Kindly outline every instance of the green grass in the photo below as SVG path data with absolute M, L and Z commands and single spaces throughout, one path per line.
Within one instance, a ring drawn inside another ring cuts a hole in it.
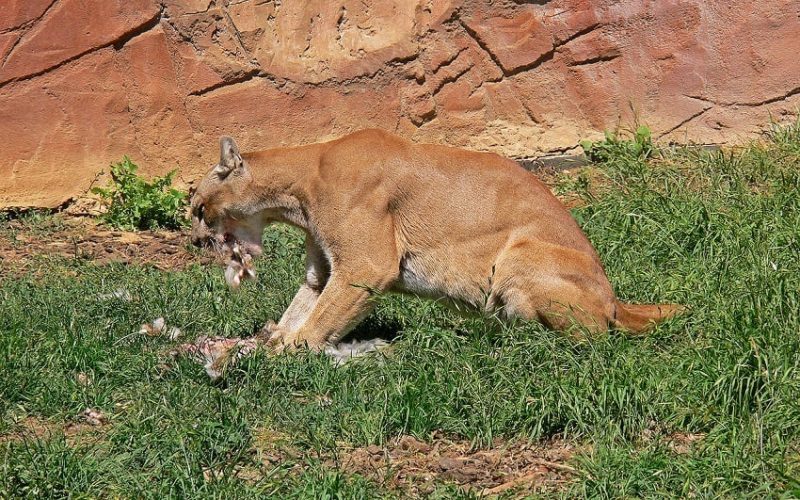
M 100 409 L 111 418 L 98 436 L 66 439 L 61 435 L 0 442 L 0 496 L 151 497 L 367 497 L 400 496 L 357 474 L 347 473 L 316 457 L 334 457 L 340 445 L 382 444 L 404 433 L 428 440 L 434 430 L 487 447 L 495 438 L 539 440 L 561 435 L 586 447 L 572 464 L 582 472 L 561 496 L 657 497 L 694 495 L 704 497 L 800 496 L 800 126 L 777 129 L 768 142 L 713 155 L 682 151 L 657 159 L 617 154 L 597 166 L 601 173 L 568 186 L 580 190 L 586 204 L 573 212 L 600 253 L 620 297 L 633 302 L 669 301 L 690 305 L 692 314 L 665 324 L 647 338 L 632 339 L 615 333 L 585 342 L 560 337 L 532 323 L 498 328 L 493 321 L 458 317 L 434 303 L 407 297 L 382 297 L 365 330 L 399 332 L 395 350 L 382 363 L 366 361 L 335 368 L 321 355 L 246 358 L 219 384 L 210 383 L 199 367 L 185 360 L 165 367 L 170 341 L 134 335 L 140 324 L 163 315 L 169 324 L 180 326 L 188 338 L 207 332 L 244 337 L 285 309 L 302 275 L 302 243 L 298 233 L 282 226 L 265 233 L 266 257 L 258 262 L 260 279 L 234 294 L 226 289 L 220 268 L 199 266 L 170 273 L 146 267 L 117 265 L 99 266 L 87 260 L 42 259 L 24 275 L 0 282 L 0 434 L 13 431 L 18 421 L 29 415 L 64 427 L 87 407 Z M 281 463 L 263 462 L 256 450 L 260 430 L 283 431 L 301 456 Z M 703 435 L 686 453 L 676 453 L 668 444 L 674 433 Z M 134 301 L 98 300 L 97 295 L 126 287 Z M 256 479 L 237 478 L 238 469 L 257 471 Z M 76 374 L 90 374 L 92 385 L 79 385 Z M 458 491 L 442 484 L 439 496 L 450 497 Z M 207 470 L 223 472 L 215 481 L 203 480 Z

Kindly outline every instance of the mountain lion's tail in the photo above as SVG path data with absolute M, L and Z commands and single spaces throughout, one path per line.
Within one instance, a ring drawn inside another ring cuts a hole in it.
M 644 333 L 660 322 L 685 312 L 687 309 L 683 306 L 675 304 L 634 304 L 624 303 L 616 300 L 616 314 L 614 322 L 615 327 L 633 334 Z

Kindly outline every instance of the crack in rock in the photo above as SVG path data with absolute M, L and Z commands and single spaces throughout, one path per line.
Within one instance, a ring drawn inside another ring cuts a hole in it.
M 754 102 L 720 101 L 695 95 L 681 94 L 685 97 L 715 105 L 728 107 L 732 106 L 751 107 L 757 107 L 782 101 L 800 93 L 800 87 L 796 87 L 781 95 Z
M 619 58 L 622 54 L 617 53 L 613 54 L 602 55 L 587 59 L 572 62 L 567 65 L 571 67 L 583 66 L 587 66 L 610 61 Z
M 200 90 L 194 91 L 188 94 L 190 96 L 203 96 L 219 89 L 228 87 L 248 82 L 252 80 L 263 76 L 261 70 L 253 70 L 242 75 L 242 76 L 228 80 L 223 81 Z
M 602 25 L 599 23 L 595 23 L 573 34 L 559 42 L 555 42 L 552 49 L 543 54 L 533 62 L 516 68 L 512 71 L 504 71 L 505 76 L 508 77 L 532 70 L 548 61 L 552 60 L 560 48 L 573 41 L 593 31 Z
M 38 24 L 40 20 L 46 16 L 58 2 L 60 0 L 53 0 L 49 6 L 43 11 L 41 15 L 18 26 L 2 32 L 1 34 L 22 29 L 26 30 L 24 31 L 15 42 L 5 56 L 0 67 L 0 68 L 5 67 L 5 65 L 8 60 L 17 47 Z
M 34 28 L 37 23 L 46 15 L 59 0 L 53 0 L 44 10 L 40 15 L 34 18 L 27 20 L 20 24 L 15 26 L 0 30 L 0 34 L 4 34 L 16 31 L 23 30 L 29 31 Z
M 693 120 L 704 114 L 708 111 L 714 107 L 712 106 L 706 106 L 700 111 L 691 115 L 666 131 L 660 133 L 657 137 L 657 140 L 677 130 Z

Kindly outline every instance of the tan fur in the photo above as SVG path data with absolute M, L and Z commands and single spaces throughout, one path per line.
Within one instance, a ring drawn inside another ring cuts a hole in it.
M 306 344 L 313 348 L 338 341 L 372 310 L 371 291 L 408 292 L 448 301 L 505 318 L 536 319 L 553 329 L 566 331 L 576 324 L 594 333 L 616 327 L 636 334 L 681 311 L 680 305 L 626 305 L 617 300 L 594 249 L 568 211 L 535 176 L 512 161 L 494 154 L 468 151 L 436 145 L 414 144 L 380 130 L 365 130 L 325 143 L 240 154 L 232 138 L 221 139 L 221 162 L 204 178 L 192 200 L 194 242 L 210 239 L 219 242 L 235 239 L 250 253 L 259 254 L 262 229 L 271 222 L 286 222 L 306 231 L 306 280 L 278 324 L 268 327 L 274 338 L 289 346 Z

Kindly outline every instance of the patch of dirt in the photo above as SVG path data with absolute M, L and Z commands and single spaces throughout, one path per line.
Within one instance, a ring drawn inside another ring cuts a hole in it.
M 705 438 L 706 434 L 676 432 L 664 437 L 661 441 L 667 445 L 674 454 L 678 455 L 684 455 L 690 453 L 697 444 L 702 442 Z
M 341 447 L 334 456 L 313 456 L 327 466 L 367 477 L 384 487 L 414 497 L 429 495 L 439 485 L 449 483 L 481 496 L 489 496 L 512 493 L 517 496 L 560 490 L 581 473 L 568 463 L 574 455 L 583 449 L 563 440 L 553 440 L 537 444 L 496 440 L 490 448 L 475 450 L 470 441 L 449 439 L 435 434 L 430 443 L 419 440 L 411 436 L 404 436 L 382 447 L 374 445 L 354 448 Z M 261 431 L 255 439 L 258 454 L 262 462 L 271 466 L 294 460 L 301 469 L 305 458 L 303 453 L 290 445 L 288 437 L 272 431 Z M 253 470 L 242 471 L 242 479 L 254 479 Z
M 684 455 L 692 452 L 695 447 L 704 441 L 706 437 L 706 433 L 690 433 L 677 431 L 673 432 L 667 432 L 663 429 L 660 429 L 656 422 L 651 422 L 650 426 L 642 431 L 640 438 L 642 446 L 650 445 L 656 441 L 668 448 L 676 455 Z
M 473 450 L 469 441 L 455 441 L 439 438 L 429 444 L 410 436 L 405 436 L 390 445 L 382 448 L 374 446 L 343 451 L 338 460 L 342 468 L 371 477 L 392 489 L 401 489 L 415 495 L 430 493 L 435 483 L 450 482 L 483 495 L 491 495 L 513 490 L 519 490 L 529 493 L 557 489 L 577 474 L 577 470 L 566 463 L 576 452 L 567 442 L 555 441 L 540 445 L 496 441 L 491 449 Z
M 55 256 L 93 260 L 101 263 L 118 262 L 151 265 L 160 269 L 181 269 L 192 263 L 207 263 L 214 259 L 208 254 L 193 251 L 190 246 L 188 231 L 146 231 L 132 232 L 112 230 L 100 225 L 92 219 L 57 215 L 58 223 L 49 225 L 44 228 L 26 224 L 18 219 L 0 223 L 0 261 L 4 262 L 0 269 L 0 274 L 19 274 L 30 266 L 35 256 Z
M 63 435 L 68 446 L 74 446 L 79 443 L 96 442 L 104 438 L 108 423 L 107 419 L 97 423 L 92 423 L 81 416 L 75 422 L 56 422 L 36 417 L 29 416 L 17 422 L 13 431 L 0 435 L 0 445 L 34 439 L 39 440 L 45 440 Z

